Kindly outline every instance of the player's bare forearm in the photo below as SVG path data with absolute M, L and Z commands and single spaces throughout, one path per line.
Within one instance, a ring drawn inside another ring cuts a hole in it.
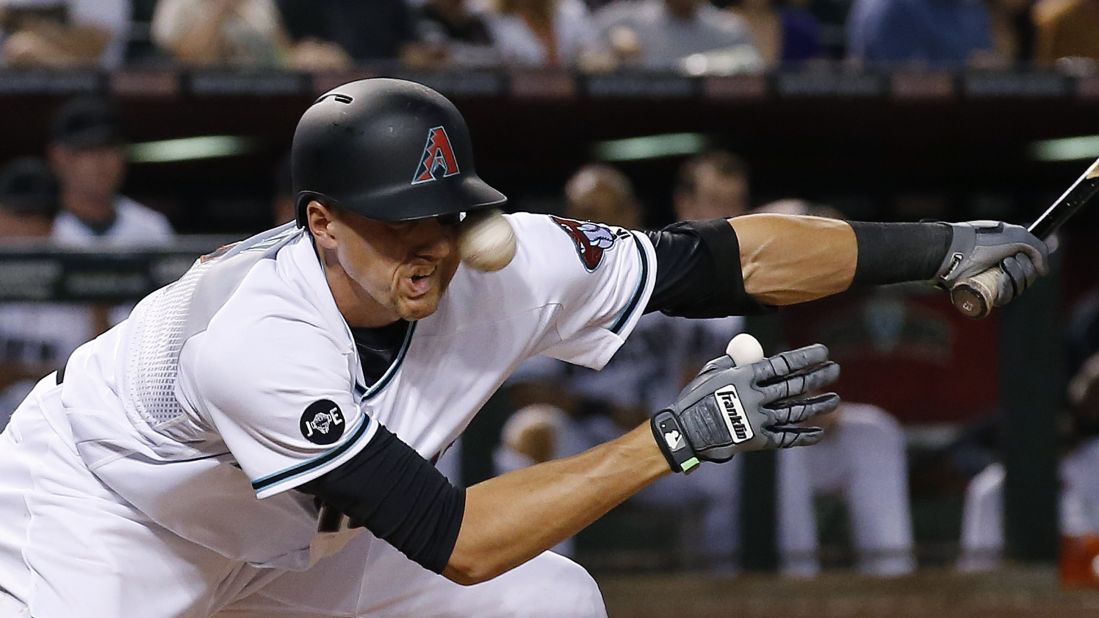
M 508 473 L 475 485 L 467 491 L 464 517 L 456 544 L 444 574 L 451 580 L 465 584 L 473 584 L 490 579 L 525 562 L 576 533 L 657 478 L 671 473 L 668 463 L 655 442 L 647 423 L 619 438 L 572 457 L 548 462 Z
M 739 217 L 728 220 L 738 237 L 745 290 L 762 303 L 773 305 L 786 305 L 809 301 L 844 291 L 851 285 L 857 265 L 858 247 L 855 234 L 850 225 L 843 221 L 817 217 L 770 214 L 759 214 Z
M 769 214 L 758 214 L 730 219 L 729 223 L 737 235 L 745 291 L 759 302 L 772 305 L 786 305 L 814 300 L 855 287 L 918 281 L 935 282 L 946 290 L 981 273 L 993 271 L 998 305 L 1005 304 L 1028 288 L 1040 276 L 1047 272 L 1048 247 L 1041 240 L 1020 226 L 993 221 L 900 223 L 847 222 L 815 217 Z

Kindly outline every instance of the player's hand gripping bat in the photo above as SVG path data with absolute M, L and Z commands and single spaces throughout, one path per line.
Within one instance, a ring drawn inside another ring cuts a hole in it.
M 1099 193 L 1099 160 L 1096 160 L 1073 185 L 1068 188 L 1028 229 L 1034 236 L 1045 241 L 1067 220 L 1090 200 Z M 992 268 L 968 279 L 958 282 L 951 290 L 951 301 L 966 317 L 981 318 L 987 316 L 998 303 L 998 294 L 1007 275 L 999 268 Z

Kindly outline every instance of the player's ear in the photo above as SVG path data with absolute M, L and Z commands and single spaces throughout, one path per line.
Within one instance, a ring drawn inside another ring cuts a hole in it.
M 335 248 L 335 238 L 329 228 L 336 219 L 334 210 L 318 201 L 310 200 L 305 210 L 306 225 L 319 246 L 330 249 Z

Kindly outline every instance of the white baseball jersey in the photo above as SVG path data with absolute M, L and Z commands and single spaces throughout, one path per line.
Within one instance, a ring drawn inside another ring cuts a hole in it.
M 1001 462 L 992 463 L 971 479 L 966 491 L 961 534 L 962 555 L 957 565 L 962 571 L 978 571 L 994 569 L 1001 564 L 1004 544 L 1003 491 L 1007 471 Z M 1076 537 L 1099 535 L 1099 481 L 1094 474 L 1099 461 L 1099 438 L 1093 437 L 1078 445 L 1059 462 L 1059 474 L 1061 485 L 1059 506 L 1060 530 L 1061 536 Z
M 180 280 L 143 299 L 126 321 L 72 354 L 60 393 L 63 406 L 44 412 L 52 424 L 69 425 L 78 456 L 104 484 L 155 522 L 186 539 L 236 560 L 277 568 L 303 569 L 359 532 L 342 533 L 340 543 L 317 538 L 313 497 L 290 490 L 337 467 L 362 450 L 382 423 L 426 458 L 435 457 L 455 439 L 510 372 L 528 357 L 540 354 L 599 368 L 614 354 L 643 311 L 655 281 L 655 253 L 644 234 L 540 215 L 509 215 L 519 241 L 512 264 L 494 274 L 459 268 L 435 314 L 409 325 L 402 348 L 384 375 L 374 384 L 365 383 L 351 332 L 336 307 L 309 236 L 287 224 L 199 260 Z
M 50 240 L 58 245 L 70 247 L 135 247 L 159 245 L 169 240 L 174 236 L 174 232 L 167 218 L 161 213 L 144 206 L 127 197 L 119 195 L 115 199 L 116 221 L 104 234 L 97 234 L 70 212 L 63 210 L 55 217 L 50 236 Z M 110 324 L 117 324 L 127 317 L 134 306 L 130 303 L 124 303 L 111 308 L 108 318 Z
M 117 196 L 115 200 L 116 221 L 104 235 L 97 235 L 69 211 L 63 210 L 55 217 L 50 240 L 62 245 L 75 246 L 93 246 L 104 242 L 110 246 L 155 245 L 173 237 L 174 233 L 168 220 L 163 214 L 144 206 L 125 196 Z

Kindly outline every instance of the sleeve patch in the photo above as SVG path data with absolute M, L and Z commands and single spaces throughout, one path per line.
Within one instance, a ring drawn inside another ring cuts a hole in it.
M 321 445 L 333 444 L 341 438 L 344 432 L 345 424 L 343 415 L 337 404 L 330 400 L 322 399 L 314 402 L 305 409 L 300 420 L 300 429 L 304 437 L 311 442 Z
M 629 233 L 624 230 L 615 231 L 605 224 L 580 221 L 550 215 L 551 220 L 572 239 L 576 250 L 583 265 L 588 272 L 593 272 L 601 265 L 605 252 L 613 249 L 617 239 L 621 237 L 628 237 Z

